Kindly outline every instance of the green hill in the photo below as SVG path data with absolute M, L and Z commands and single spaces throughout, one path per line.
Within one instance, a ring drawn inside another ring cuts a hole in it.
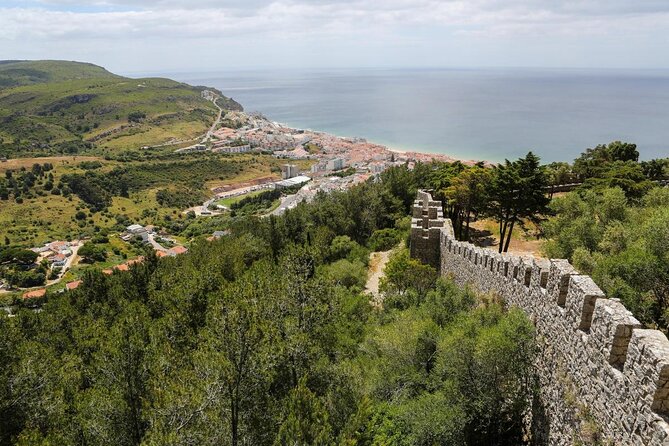
M 0 89 L 25 85 L 81 79 L 102 78 L 107 78 L 112 79 L 121 77 L 109 72 L 103 68 L 89 63 L 43 60 L 45 61 L 0 61 Z
M 218 112 L 214 104 L 200 96 L 205 87 L 195 87 L 168 79 L 156 78 L 132 79 L 113 74 L 101 67 L 86 63 L 58 61 L 0 61 L 0 156 L 10 157 L 52 154 L 93 153 L 102 154 L 171 142 L 190 141 L 206 132 Z M 242 109 L 239 104 L 221 95 L 218 104 L 227 109 Z

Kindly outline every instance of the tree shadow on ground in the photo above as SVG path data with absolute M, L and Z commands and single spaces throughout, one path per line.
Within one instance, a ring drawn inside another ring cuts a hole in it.
M 498 246 L 498 242 L 497 238 L 493 236 L 493 233 L 488 230 L 480 230 L 470 227 L 470 241 L 477 246 L 482 247 L 494 247 Z

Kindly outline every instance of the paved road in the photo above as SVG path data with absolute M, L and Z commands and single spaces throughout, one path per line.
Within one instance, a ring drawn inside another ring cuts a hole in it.
M 219 112 L 217 118 L 211 127 L 206 134 L 201 143 L 205 143 L 209 141 L 214 131 L 216 131 L 217 126 L 220 124 L 222 118 L 223 110 L 216 102 L 218 98 L 216 98 L 211 102 L 218 108 Z
M 164 247 L 157 242 L 155 241 L 154 234 L 149 233 L 148 236 L 148 240 L 149 242 L 155 250 L 166 252 L 168 251 L 168 249 Z
M 286 210 L 294 208 L 298 203 L 304 199 L 302 195 L 298 193 L 290 195 L 281 198 L 281 204 L 276 209 L 272 211 L 269 215 L 273 215 L 278 216 L 283 214 Z

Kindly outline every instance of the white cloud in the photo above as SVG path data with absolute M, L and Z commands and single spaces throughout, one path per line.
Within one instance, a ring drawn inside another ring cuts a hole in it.
M 113 53 L 117 61 L 124 55 L 153 62 L 148 52 L 162 48 L 182 48 L 186 60 L 194 61 L 216 50 L 242 64 L 275 53 L 287 53 L 286 58 L 308 57 L 313 61 L 326 63 L 329 56 L 320 47 L 334 49 L 339 56 L 350 50 L 352 60 L 388 57 L 391 64 L 399 65 L 429 51 L 459 50 L 463 46 L 470 46 L 472 52 L 483 47 L 480 64 L 487 64 L 484 58 L 502 45 L 512 45 L 514 53 L 527 49 L 527 64 L 533 64 L 539 42 L 547 42 L 552 48 L 561 41 L 573 51 L 573 40 L 583 39 L 585 46 L 608 55 L 618 44 L 620 53 L 644 54 L 644 45 L 666 45 L 669 34 L 669 2 L 662 0 L 566 0 L 227 0 L 143 0 L 94 0 L 85 4 L 74 0 L 34 0 L 31 7 L 3 7 L 0 0 L 0 58 L 22 58 L 21 54 L 73 58 L 95 52 Z M 399 49 L 394 56 L 388 47 L 395 44 Z M 469 54 L 461 60 L 473 60 Z
M 47 0 L 43 4 L 64 6 L 72 5 L 72 11 L 17 8 L 0 8 L 0 39 L 17 39 L 29 36 L 62 38 L 101 37 L 136 35 L 164 37 L 176 32 L 183 38 L 247 34 L 326 33 L 341 30 L 348 31 L 365 26 L 375 28 L 417 25 L 446 27 L 461 32 L 493 33 L 532 32 L 559 31 L 562 26 L 567 32 L 589 34 L 591 27 L 604 25 L 607 32 L 616 33 L 616 28 L 606 29 L 607 24 L 626 27 L 647 24 L 657 26 L 669 24 L 669 1 L 645 1 L 629 2 L 618 0 L 603 2 L 565 2 L 518 0 L 510 1 L 488 0 L 412 0 L 288 1 L 229 1 L 222 3 L 209 0 L 198 0 L 190 2 L 171 0 L 151 0 L 138 3 L 124 0 L 100 0 L 86 5 L 122 7 L 134 6 L 133 10 L 89 12 L 76 12 L 77 1 Z

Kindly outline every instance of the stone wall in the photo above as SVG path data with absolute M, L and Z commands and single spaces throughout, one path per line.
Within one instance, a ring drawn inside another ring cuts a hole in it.
M 413 207 L 413 214 L 410 239 L 411 239 L 410 250 L 411 256 L 420 260 L 424 263 L 429 264 L 439 270 L 441 254 L 439 246 L 442 228 L 451 224 L 450 220 L 444 219 L 441 202 L 437 201 L 433 201 L 430 194 L 423 191 L 419 191 Z
M 449 220 L 442 217 L 441 205 L 425 192 L 419 192 L 414 208 L 411 238 L 411 255 L 439 268 L 443 276 L 450 276 L 460 285 L 468 284 L 478 291 L 498 294 L 507 305 L 520 307 L 535 325 L 539 350 L 535 368 L 540 390 L 533 407 L 534 438 L 539 444 L 562 445 L 587 444 L 644 445 L 669 445 L 669 342 L 664 334 L 655 330 L 642 329 L 640 324 L 618 300 L 607 298 L 589 276 L 581 275 L 565 260 L 540 260 L 499 253 L 456 240 Z

